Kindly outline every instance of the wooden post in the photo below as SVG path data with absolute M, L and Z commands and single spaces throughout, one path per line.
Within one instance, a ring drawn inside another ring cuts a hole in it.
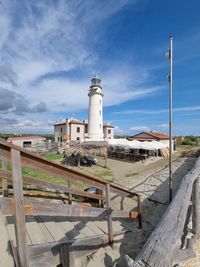
M 105 164 L 104 162 L 104 168 L 108 167 L 107 166 L 107 162 L 108 154 L 107 148 L 105 152 L 104 158 L 105 162 L 104 160 Z
M 100 208 L 104 208 L 104 200 L 99 200 L 99 206 Z M 100 195 L 103 196 L 103 190 L 101 189 L 99 189 Z
M 110 184 L 106 184 L 105 192 L 106 194 L 105 193 L 106 197 L 106 206 L 108 214 L 107 217 L 108 228 L 108 232 L 109 242 L 111 246 L 113 243 L 113 231 L 112 222 L 111 209 L 111 205 L 110 190 Z
M 2 193 L 3 197 L 8 197 L 8 193 L 7 178 L 6 180 L 3 176 L 2 178 Z M 3 171 L 7 171 L 7 162 L 4 160 L 2 160 L 2 169 Z
M 14 149 L 11 149 L 12 171 L 13 188 L 14 192 L 14 198 L 15 220 L 15 231 L 17 244 L 17 248 L 19 260 L 20 267 L 29 267 L 28 260 L 27 242 L 26 237 L 26 230 L 25 221 L 24 210 L 23 201 L 24 203 L 23 194 L 23 186 L 21 169 L 21 165 L 20 152 Z
M 198 177 L 195 181 L 193 186 L 192 201 L 192 228 L 193 232 L 196 236 L 198 239 L 200 235 L 200 176 L 198 176 Z
M 72 195 L 70 192 L 68 195 L 68 204 L 71 205 L 72 203 Z M 71 189 L 71 181 L 68 180 L 68 188 Z
M 65 243 L 67 244 L 62 244 L 61 247 L 61 263 L 63 267 L 75 267 L 75 264 L 73 254 L 72 248 L 71 244 L 69 244 Z
M 139 194 L 137 197 L 138 207 L 138 213 L 139 211 L 138 220 L 139 228 L 142 229 L 142 223 L 141 208 L 141 202 Z

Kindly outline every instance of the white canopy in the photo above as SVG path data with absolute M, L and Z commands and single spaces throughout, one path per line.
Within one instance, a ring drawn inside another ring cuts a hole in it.
M 150 143 L 152 142 L 145 141 L 143 142 L 141 142 L 141 147 L 142 145 L 141 149 L 148 150 L 156 150 L 156 149 L 153 144 Z
M 133 141 L 129 141 L 129 147 L 135 149 L 141 149 L 141 144 L 142 142 L 135 140 L 131 140 Z
M 168 145 L 157 141 L 152 141 L 151 143 L 153 144 L 156 149 L 160 149 L 168 147 Z
M 116 146 L 125 148 L 136 149 L 152 150 L 156 150 L 164 148 L 168 147 L 167 146 L 167 145 L 156 141 L 152 141 L 148 142 L 149 141 L 141 142 L 137 140 L 128 141 L 127 139 L 109 139 L 108 142 L 109 145 L 112 146 Z

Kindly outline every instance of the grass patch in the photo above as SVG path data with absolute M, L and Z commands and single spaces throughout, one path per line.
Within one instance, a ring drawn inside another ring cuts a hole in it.
M 58 154 L 55 152 L 43 152 L 45 153 L 41 153 L 41 157 L 42 156 L 50 160 L 58 160 L 63 159 L 63 155 L 62 154 Z
M 133 173 L 129 173 L 125 174 L 125 177 L 129 177 L 139 174 L 137 173 L 131 172 Z
M 51 175 L 47 173 L 39 171 L 39 170 L 30 169 L 30 168 L 22 166 L 22 175 L 27 176 L 38 179 L 47 181 L 55 184 L 68 185 L 68 181 L 59 177 L 54 176 L 56 175 Z M 76 189 L 83 190 L 85 187 L 83 183 L 82 182 L 78 182 L 74 181 L 76 182 L 72 182 L 72 187 Z M 12 165 L 9 163 L 8 162 L 7 169 L 8 171 L 12 171 Z M 36 186 L 31 185 L 27 187 L 37 188 L 41 188 Z M 0 166 L 2 166 L 1 161 L 0 162 Z
M 97 170 L 94 172 L 95 174 L 101 178 L 102 178 L 112 181 L 114 180 L 114 177 L 112 171 L 110 169 L 106 169 L 104 170 L 98 170 L 100 171 Z

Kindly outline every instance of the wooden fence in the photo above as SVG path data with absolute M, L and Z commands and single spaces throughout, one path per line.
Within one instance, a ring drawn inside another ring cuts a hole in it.
M 4 215 L 14 215 L 15 219 L 16 249 L 11 243 L 15 259 L 16 265 L 20 267 L 25 267 L 32 266 L 29 257 L 36 254 L 40 249 L 50 249 L 54 246 L 60 250 L 62 266 L 73 266 L 68 262 L 71 260 L 66 261 L 66 250 L 69 250 L 69 244 L 65 241 L 54 243 L 38 245 L 33 248 L 27 245 L 26 232 L 25 215 L 37 215 L 83 217 L 105 217 L 107 221 L 108 231 L 108 243 L 112 244 L 114 234 L 112 224 L 112 218 L 128 218 L 137 219 L 140 227 L 142 227 L 140 197 L 138 194 L 131 192 L 124 187 L 104 180 L 100 180 L 94 176 L 62 166 L 46 159 L 34 153 L 14 145 L 0 140 L 0 160 L 2 160 L 2 170 L 0 170 L 0 177 L 2 177 L 2 197 L 0 197 L 0 203 L 1 207 L 0 212 Z M 105 208 L 101 204 L 101 208 L 97 208 L 53 203 L 26 199 L 23 193 L 23 183 L 41 187 L 47 189 L 56 190 L 60 192 L 68 193 L 69 199 L 69 204 L 72 204 L 72 195 L 85 197 L 98 200 L 105 203 Z M 111 209 L 111 193 L 117 194 L 123 197 L 136 198 L 138 211 L 115 210 Z M 22 166 L 24 166 L 50 174 L 68 181 L 68 185 L 55 184 L 42 180 L 22 175 Z M 83 183 L 89 186 L 95 187 L 101 190 L 102 194 L 94 194 L 80 190 L 74 189 L 70 186 L 73 181 Z M 8 181 L 11 181 L 13 186 L 13 198 L 9 196 L 8 187 Z M 10 173 L 6 168 L 9 161 L 12 165 L 12 170 Z M 95 237 L 88 241 L 94 243 L 99 240 Z M 81 241 L 75 241 L 80 245 Z
M 178 266 L 177 264 L 181 262 L 190 256 L 194 254 L 189 246 L 187 249 L 182 249 L 182 241 L 183 233 L 187 217 L 188 209 L 191 203 L 192 198 L 192 207 L 193 233 L 194 235 L 192 244 L 199 237 L 200 233 L 200 157 L 196 163 L 194 167 L 183 179 L 179 189 L 161 220 L 134 261 L 127 256 L 125 256 L 127 263 L 128 267 L 167 267 Z

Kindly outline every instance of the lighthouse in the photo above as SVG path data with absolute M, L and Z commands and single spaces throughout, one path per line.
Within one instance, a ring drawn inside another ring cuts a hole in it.
M 103 96 L 101 84 L 101 79 L 97 76 L 99 75 L 95 75 L 91 80 L 91 84 L 88 95 L 89 97 L 89 105 L 88 124 L 88 135 L 90 140 L 97 141 L 103 140 L 103 102 Z

